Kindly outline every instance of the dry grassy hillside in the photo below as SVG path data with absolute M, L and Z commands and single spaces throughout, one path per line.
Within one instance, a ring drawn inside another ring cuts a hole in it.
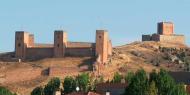
M 141 68 L 145 69 L 148 72 L 152 71 L 152 69 L 158 69 L 163 68 L 170 71 L 181 71 L 186 70 L 186 66 L 183 61 L 185 61 L 181 59 L 188 59 L 188 56 L 190 56 L 190 53 L 186 46 L 182 45 L 174 44 L 170 43 L 148 42 L 135 42 L 133 43 L 116 47 L 115 46 L 113 50 L 113 54 L 110 58 L 109 62 L 105 67 L 101 69 L 101 74 L 107 79 L 111 79 L 114 73 L 117 72 L 124 74 L 131 71 L 135 71 Z M 51 78 L 47 75 L 40 72 L 43 71 L 47 70 L 47 68 L 52 67 L 61 67 L 65 73 L 62 77 L 72 75 L 76 75 L 82 72 L 86 72 L 87 71 L 91 73 L 92 73 L 92 65 L 94 61 L 94 59 L 87 57 L 80 58 L 78 57 L 68 57 L 64 58 L 55 58 L 45 59 L 34 62 L 25 62 L 21 63 L 15 62 L 0 62 L 0 85 L 6 86 L 7 87 L 13 91 L 16 92 L 20 93 L 22 95 L 29 95 L 29 94 L 33 88 L 40 85 L 44 85 Z M 184 54 L 182 53 L 185 52 L 185 57 L 181 57 L 176 55 Z M 85 71 L 81 70 L 86 67 L 89 69 Z M 168 48 L 163 48 L 163 47 L 167 47 Z
M 24 62 L 20 63 L 16 62 L 0 62 L 0 85 L 4 86 L 10 89 L 14 92 L 16 92 L 22 95 L 30 95 L 30 93 L 34 87 L 46 84 L 51 77 L 52 76 L 47 76 L 49 75 L 43 72 L 47 70 L 48 70 L 49 67 L 59 67 L 65 72 L 61 78 L 63 78 L 66 76 L 73 75 L 77 75 L 82 72 L 82 67 L 86 67 L 86 66 L 91 68 L 90 65 L 94 61 L 92 58 L 86 57 L 81 58 L 77 57 L 69 58 L 71 57 L 68 57 L 64 58 L 50 58 L 37 61 L 33 62 Z
M 163 68 L 169 71 L 182 71 L 186 68 L 184 66 L 182 69 L 181 65 L 183 64 L 174 64 L 176 63 L 172 61 L 172 57 L 171 59 L 166 59 L 166 53 L 161 51 L 160 48 L 160 47 L 164 47 L 173 49 L 173 47 L 177 51 L 181 49 L 185 49 L 188 48 L 184 45 L 169 43 L 151 42 L 133 42 L 135 43 L 127 44 L 122 46 L 114 47 L 113 52 L 113 56 L 111 56 L 111 61 L 105 68 L 107 69 L 103 69 L 102 72 L 103 75 L 108 78 L 112 78 L 113 75 L 116 71 L 121 73 L 126 74 L 126 72 L 133 72 L 141 68 L 142 68 L 148 72 L 150 72 L 154 69 L 158 70 L 161 68 Z M 172 55 L 170 56 L 176 56 L 174 55 L 176 54 Z M 158 63 L 160 64 L 157 64 Z

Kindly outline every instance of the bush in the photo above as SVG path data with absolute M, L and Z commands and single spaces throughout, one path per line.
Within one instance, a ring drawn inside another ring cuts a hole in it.
M 121 83 L 122 78 L 122 74 L 121 76 L 117 71 L 114 75 L 112 82 L 115 83 Z
M 44 94 L 47 95 L 53 95 L 54 92 L 59 89 L 60 85 L 60 79 L 58 78 L 55 78 L 51 79 L 45 87 L 44 90 Z
M 44 95 L 44 91 L 43 93 L 44 89 L 41 87 L 36 87 L 31 93 L 31 95 Z
M 81 91 L 83 91 L 87 92 L 88 90 L 89 85 L 90 81 L 89 80 L 90 78 L 88 73 L 82 73 L 81 75 L 77 76 L 76 81 L 77 79 L 77 84 L 79 87 Z
M 64 93 L 66 93 L 67 94 L 72 92 L 75 91 L 76 87 L 76 82 L 74 78 L 70 77 L 66 77 L 64 80 L 63 86 L 64 88 Z
M 134 76 L 134 73 L 132 72 L 131 72 L 127 73 L 127 75 L 125 76 L 125 80 L 129 85 L 131 81 Z
M 11 91 L 4 87 L 0 87 L 0 95 L 15 95 L 17 94 L 13 94 Z

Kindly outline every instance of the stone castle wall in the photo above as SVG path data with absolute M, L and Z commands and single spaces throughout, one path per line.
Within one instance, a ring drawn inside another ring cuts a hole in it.
M 95 43 L 83 42 L 67 42 L 67 46 L 65 47 L 70 48 L 95 48 Z
M 32 46 L 31 48 L 27 48 L 26 51 L 26 58 L 29 59 L 38 59 L 45 58 L 49 58 L 53 57 L 53 48 L 38 48 L 34 47 L 34 49 Z
M 151 41 L 152 37 L 152 35 L 142 35 L 142 41 Z
M 54 44 L 42 44 L 34 43 L 34 35 L 24 31 L 16 32 L 15 41 L 15 53 L 16 58 L 27 59 L 37 59 L 46 58 L 57 57 L 61 58 L 65 56 L 85 57 L 92 57 L 101 56 L 101 62 L 104 63 L 107 61 L 108 57 L 108 56 L 112 54 L 112 45 L 111 40 L 109 40 L 107 31 L 103 30 L 97 30 L 96 35 L 96 43 L 82 42 L 68 42 L 67 39 L 67 33 L 62 31 L 63 30 L 58 30 L 54 32 Z
M 185 44 L 185 39 L 184 35 L 159 35 L 159 38 L 161 42 L 165 42 L 176 43 Z
M 152 41 L 167 42 L 172 43 L 185 44 L 185 36 L 183 35 L 162 35 L 154 34 L 152 35 L 143 35 L 142 37 L 142 41 Z
M 69 56 L 78 57 L 82 57 L 95 56 L 95 49 L 91 48 L 66 48 L 65 56 Z

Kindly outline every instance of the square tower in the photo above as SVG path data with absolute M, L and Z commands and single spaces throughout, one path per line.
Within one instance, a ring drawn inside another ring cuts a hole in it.
M 29 33 L 27 32 L 21 31 L 17 31 L 15 34 L 15 56 L 16 58 L 25 59 L 26 49 L 29 43 Z
M 65 50 L 67 45 L 67 33 L 62 30 L 56 30 L 54 33 L 54 57 L 64 57 L 65 54 Z
M 100 57 L 100 61 L 103 63 L 106 63 L 108 59 L 108 42 L 109 42 L 108 38 L 108 34 L 107 30 L 96 30 L 96 56 L 99 56 Z
M 33 34 L 29 34 L 29 47 L 33 47 L 34 45 L 34 35 Z
M 159 22 L 157 26 L 157 33 L 161 35 L 170 35 L 174 34 L 174 24 L 171 22 Z
M 112 41 L 110 39 L 108 42 L 108 56 L 111 56 L 112 54 Z

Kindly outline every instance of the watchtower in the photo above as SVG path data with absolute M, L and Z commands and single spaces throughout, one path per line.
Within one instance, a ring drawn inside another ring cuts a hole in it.
M 109 42 L 108 38 L 108 34 L 107 30 L 96 30 L 96 56 L 100 56 L 100 60 L 102 63 L 106 63 L 108 59 L 108 40 Z
M 65 50 L 67 45 L 67 33 L 62 30 L 56 30 L 54 33 L 54 57 L 64 57 L 65 54 Z
M 174 24 L 171 22 L 159 22 L 157 25 L 157 33 L 161 35 L 170 35 L 174 34 Z
M 23 59 L 27 56 L 25 55 L 26 53 L 26 49 L 29 44 L 29 33 L 27 32 L 21 31 L 17 31 L 15 35 L 15 57 L 18 58 Z

